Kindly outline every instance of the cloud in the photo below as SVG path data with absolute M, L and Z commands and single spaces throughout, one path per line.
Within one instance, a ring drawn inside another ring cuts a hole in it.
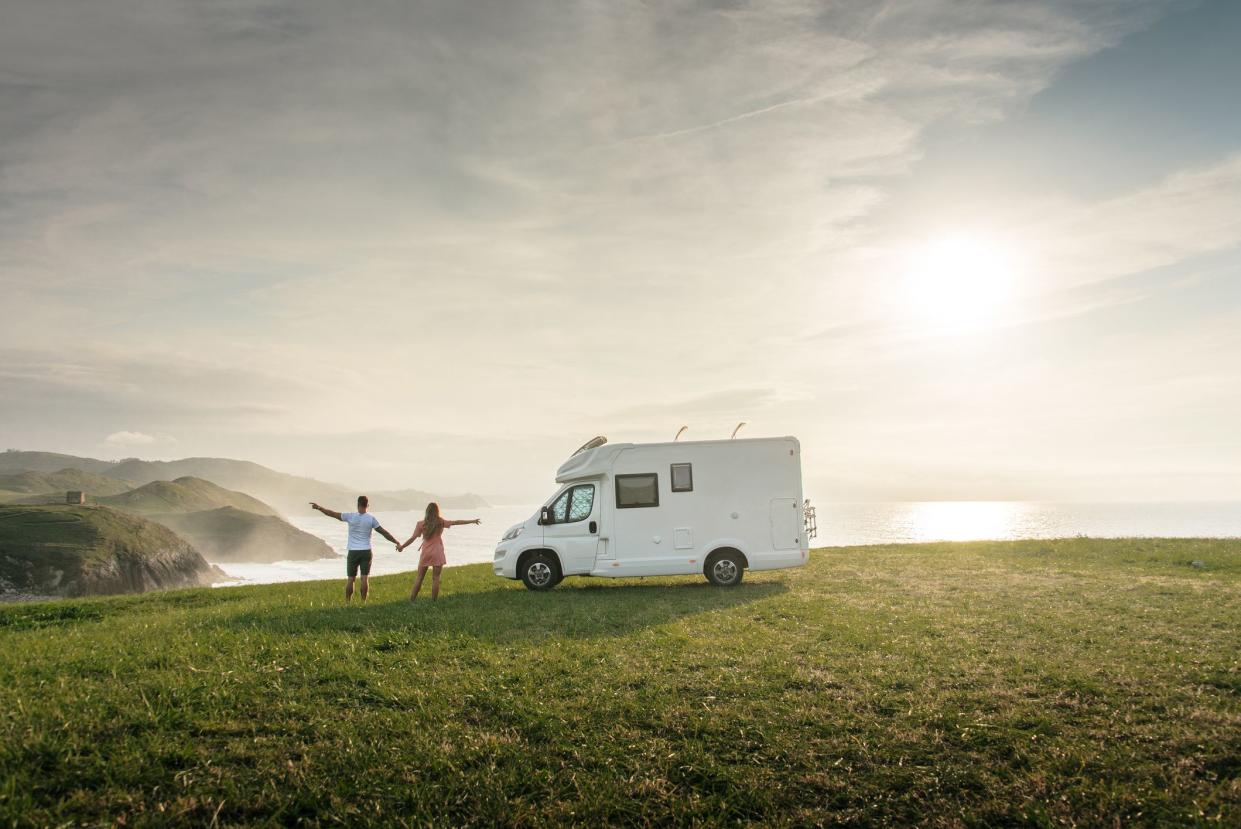
M 741 414 L 770 406 L 781 397 L 774 389 L 766 388 L 717 390 L 697 397 L 668 402 L 653 402 L 639 406 L 626 406 L 610 413 L 609 418 L 625 423 L 636 421 L 646 422 L 657 420 L 666 424 L 677 418 L 711 418 Z
M 1078 284 L 1101 281 L 1170 265 L 1207 253 L 1234 248 L 1241 243 L 1241 152 L 1206 167 L 1178 172 L 1156 183 L 1099 203 L 1068 207 L 1061 205 L 1056 217 L 1034 231 L 1042 241 L 1039 268 L 1059 284 Z
M 63 354 L 45 350 L 0 348 L 0 420 L 38 435 L 61 434 L 96 435 L 101 426 L 121 435 L 133 431 L 127 426 L 139 420 L 165 433 L 204 431 L 227 433 L 252 430 L 283 422 L 289 415 L 289 406 L 303 405 L 317 395 L 316 386 L 291 378 L 272 375 L 245 366 L 172 352 L 157 353 L 98 346 L 82 354 Z
M 1104 47 L 1147 20 L 1162 3 L 1052 3 L 1033 11 L 1014 6 L 972 7 L 968 15 L 947 2 L 837 4 L 828 10 L 789 1 L 710 11 L 695 4 L 623 4 L 609 14 L 590 4 L 429 4 L 345 16 L 330 4 L 277 2 L 249 6 L 130 2 L 64 16 L 19 3 L 0 37 L 0 64 L 14 80 L 0 123 L 7 264 L 42 275 L 34 296 L 68 285 L 97 312 L 118 314 L 118 289 L 146 290 L 163 302 L 216 273 L 249 272 L 246 294 L 286 278 L 261 275 L 294 267 L 302 280 L 361 273 L 386 281 L 381 261 L 411 273 L 459 276 L 469 285 L 507 284 L 510 273 L 554 274 L 578 301 L 573 275 L 585 271 L 611 281 L 652 268 L 675 269 L 691 280 L 738 255 L 819 248 L 884 201 L 872 178 L 904 173 L 919 156 L 921 132 L 941 119 L 992 119 L 1045 84 L 1063 63 Z M 280 300 L 300 309 L 295 290 Z
M 145 433 L 134 431 L 120 431 L 110 434 L 104 439 L 104 443 L 113 446 L 134 447 L 149 446 L 159 443 L 173 442 L 170 438 L 159 438 Z
M 101 433 L 177 434 L 186 450 L 245 455 L 314 474 L 309 457 L 345 479 L 357 453 L 346 437 L 321 450 L 315 435 L 373 433 L 369 454 L 432 459 L 417 479 L 430 488 L 473 489 L 466 479 L 511 464 L 507 487 L 544 479 L 561 455 L 608 424 L 663 435 L 690 419 L 696 433 L 716 433 L 759 411 L 753 432 L 822 430 L 824 443 L 868 426 L 881 402 L 918 417 L 904 394 L 920 344 L 876 313 L 877 260 L 905 231 L 892 220 L 897 182 L 917 175 L 929 138 L 1005 118 L 1049 85 L 1066 65 L 1108 48 L 1177 4 L 1158 0 L 1058 0 L 1042 3 L 959 3 L 946 0 L 726 3 L 427 2 L 373 5 L 360 13 L 318 0 L 215 4 L 124 0 L 63 11 L 40 1 L 6 5 L 0 52 L 0 425 L 29 444 L 95 443 Z M 1045 251 L 1067 285 L 1224 248 L 1235 235 L 1234 168 L 1223 166 L 1135 185 L 1132 194 L 1091 206 L 1024 192 L 987 210 L 1063 240 Z M 500 431 L 539 449 L 473 453 L 462 436 Z M 969 186 L 957 187 L 925 212 L 939 218 Z M 857 406 L 856 397 L 881 386 L 890 396 Z

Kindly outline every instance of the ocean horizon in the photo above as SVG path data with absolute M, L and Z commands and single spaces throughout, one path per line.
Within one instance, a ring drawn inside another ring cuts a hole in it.
M 812 548 L 949 541 L 1042 539 L 1079 536 L 1105 538 L 1132 537 L 1241 537 L 1241 501 L 1158 502 L 919 501 L 915 502 L 826 502 L 816 505 L 818 533 L 811 543 Z M 454 527 L 445 535 L 449 566 L 490 562 L 499 539 L 509 527 L 533 515 L 538 505 L 508 505 L 448 513 L 449 518 L 480 518 L 483 524 Z M 231 578 L 218 586 L 343 578 L 344 558 L 331 558 L 312 561 L 285 561 L 270 563 L 216 563 Z M 287 516 L 292 525 L 321 538 L 342 557 L 346 549 L 345 524 L 315 514 Z M 391 544 L 376 535 L 372 575 L 407 572 L 417 568 L 417 547 L 398 554 Z M 409 536 L 422 513 L 415 511 L 375 512 L 382 524 L 402 541 Z

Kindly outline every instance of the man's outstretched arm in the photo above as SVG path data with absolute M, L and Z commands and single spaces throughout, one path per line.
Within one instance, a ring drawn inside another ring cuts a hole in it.
M 376 526 L 375 530 L 384 537 L 399 548 L 401 546 L 399 541 L 394 537 L 385 529 L 381 526 Z
M 314 509 L 330 517 L 341 520 L 341 513 L 323 507 L 312 501 L 309 505 Z

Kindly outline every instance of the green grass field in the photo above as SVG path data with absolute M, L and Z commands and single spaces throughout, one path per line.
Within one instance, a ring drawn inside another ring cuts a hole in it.
M 342 607 L 339 581 L 0 607 L 0 823 L 15 825 L 91 824 L 540 825 L 551 823 L 994 826 L 998 825 L 1241 824 L 1241 541 L 1074 541 L 948 544 L 819 550 L 805 569 L 749 575 L 740 589 L 712 588 L 700 579 L 568 580 L 550 594 L 532 594 L 476 565 L 448 570 L 440 602 L 406 603 L 409 576 L 377 578 L 368 607 Z

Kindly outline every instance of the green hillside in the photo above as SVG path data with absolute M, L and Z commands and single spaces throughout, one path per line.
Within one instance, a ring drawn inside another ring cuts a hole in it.
M 624 825 L 1091 826 L 1241 825 L 1241 541 L 1077 540 L 820 549 L 804 569 L 754 574 L 736 589 L 713 588 L 698 578 L 623 581 L 572 579 L 544 595 L 491 576 L 488 565 L 448 568 L 440 602 L 405 602 L 411 575 L 375 578 L 369 606 L 341 606 L 341 580 L 0 608 L 0 824 L 465 826 Z
M 339 485 L 279 472 L 252 462 L 217 458 L 188 458 L 172 461 L 148 461 L 133 459 L 123 461 L 110 468 L 108 474 L 139 481 L 170 480 L 184 475 L 206 479 L 228 488 L 250 493 L 286 513 L 304 511 L 308 501 L 341 504 L 340 509 L 347 509 L 360 493 L 356 490 Z M 393 492 L 369 491 L 372 509 L 377 510 L 420 509 L 439 496 L 418 490 L 411 489 Z M 487 505 L 484 500 L 473 494 L 438 498 L 444 508 L 465 508 Z
M 349 507 L 360 492 L 352 488 L 276 471 L 252 462 L 220 458 L 188 458 L 171 461 L 149 461 L 138 459 L 111 462 L 53 453 L 11 450 L 0 454 L 0 474 L 27 471 L 51 471 L 71 467 L 142 484 L 188 477 L 205 479 L 225 488 L 248 493 L 287 514 L 304 511 L 308 501 L 340 505 L 341 510 Z M 441 496 L 415 489 L 396 491 L 366 490 L 374 510 L 422 509 L 428 501 L 438 500 L 445 509 L 464 509 L 487 506 L 485 499 L 473 494 Z
M 7 501 L 12 502 L 20 500 L 45 502 L 53 499 L 63 502 L 66 492 L 72 490 L 85 492 L 89 498 L 119 494 L 136 486 L 131 482 L 73 468 L 65 468 L 52 472 L 38 472 L 29 470 L 0 475 L 0 502 Z
M 126 593 L 208 584 L 224 576 L 209 565 L 189 544 L 166 528 L 139 517 L 99 507 L 58 506 L 0 506 L 0 594 L 15 592 L 38 595 L 75 596 Z
M 9 449 L 0 453 L 0 474 L 9 474 L 30 471 L 50 473 L 69 468 L 77 469 L 96 474 L 106 474 L 115 464 L 102 460 L 58 453 Z
M 118 495 L 97 498 L 98 503 L 142 515 L 160 515 L 172 513 L 186 513 L 230 507 L 260 515 L 277 515 L 276 510 L 261 501 L 244 493 L 226 489 L 210 481 L 191 477 L 184 477 L 171 481 L 155 481 Z
M 298 529 L 276 516 L 259 515 L 230 506 L 212 510 L 182 514 L 152 515 L 151 519 L 168 527 L 187 540 L 211 562 L 270 562 L 286 560 L 312 560 L 336 557 L 335 551 L 321 539 Z

